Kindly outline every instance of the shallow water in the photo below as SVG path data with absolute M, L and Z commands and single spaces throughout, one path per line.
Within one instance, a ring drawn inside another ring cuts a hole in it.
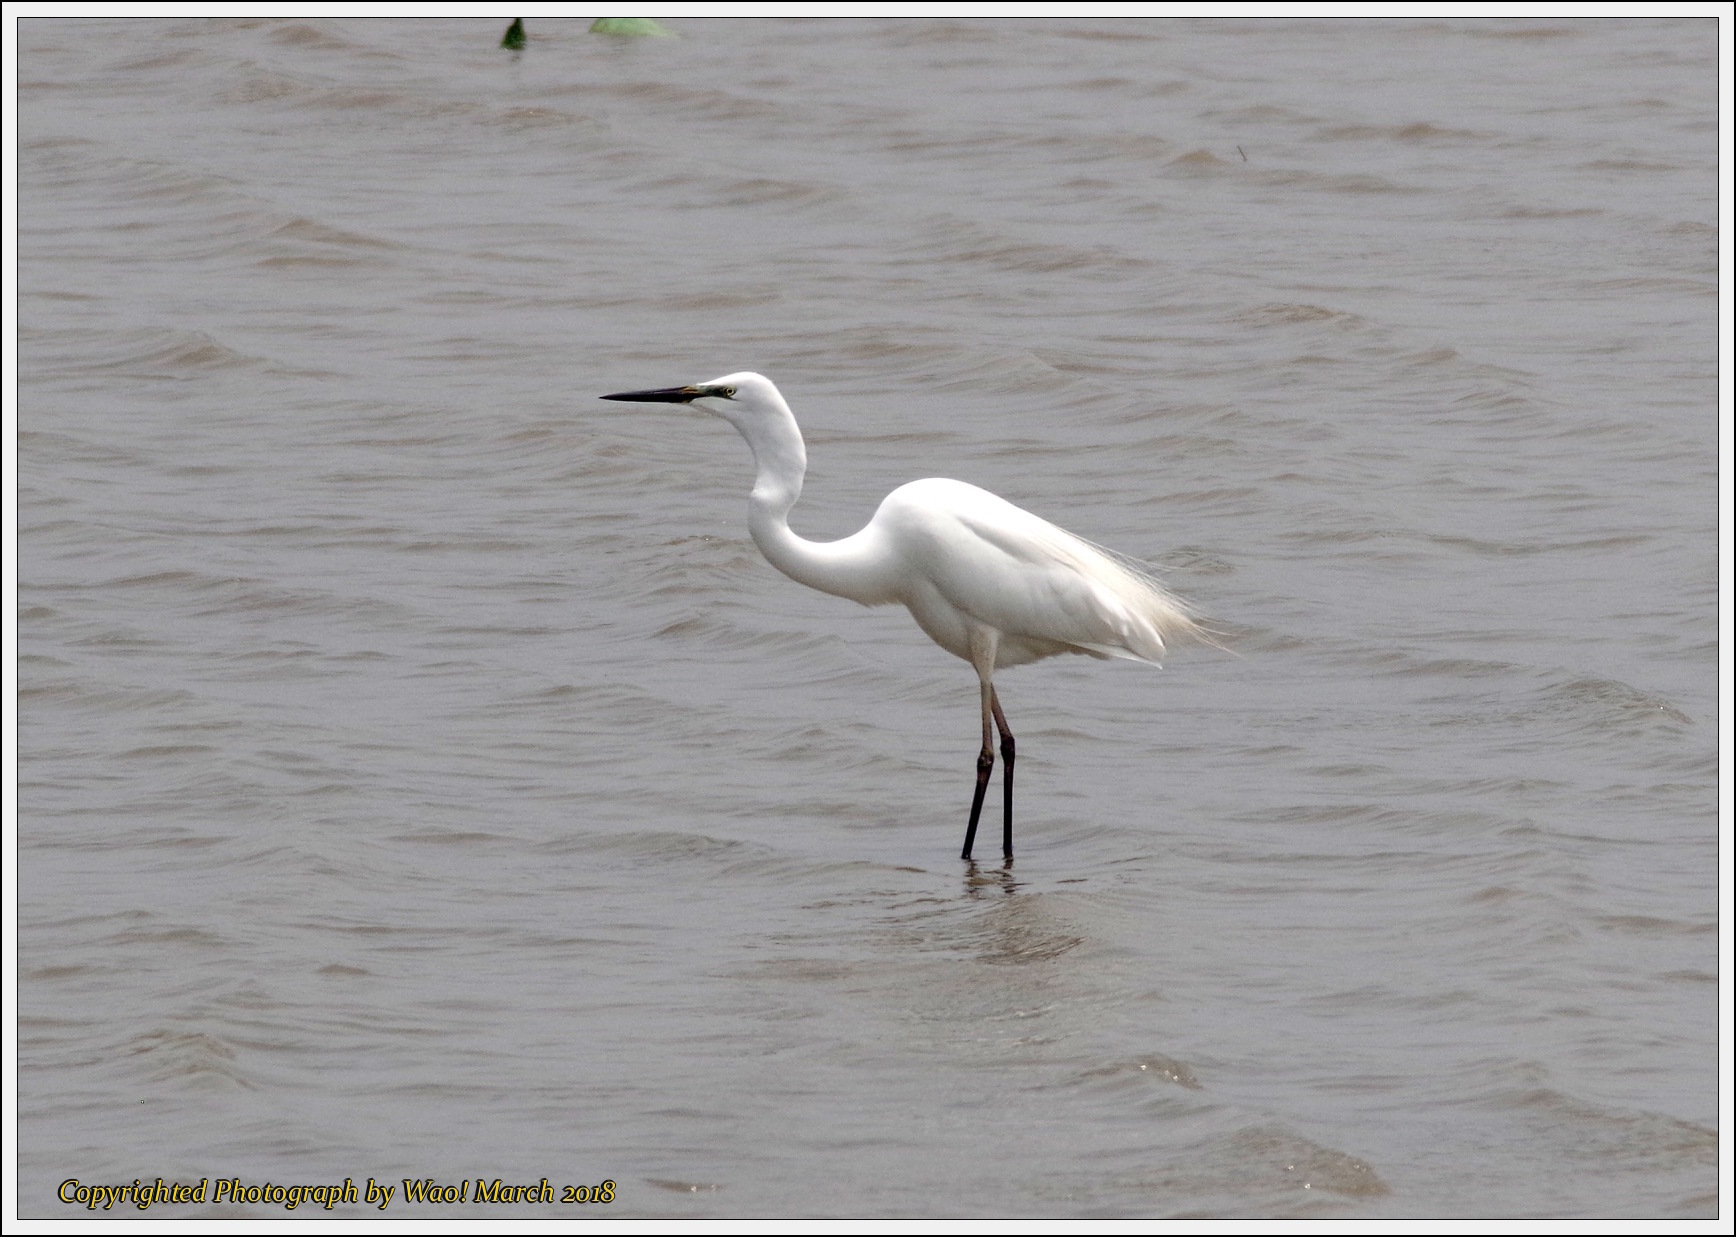
M 401 1200 L 403 1177 L 616 1185 L 609 1215 L 1715 1215 L 1717 1209 L 1716 48 L 1713 22 L 670 22 L 680 38 L 620 40 L 533 18 L 522 55 L 497 48 L 503 22 L 20 22 L 19 1209 L 62 1217 L 61 1181 L 393 1182 L 398 1217 L 443 1210 Z M 749 458 L 728 426 L 683 409 L 598 403 L 600 393 L 700 380 L 747 367 L 775 378 L 806 428 L 812 469 L 793 523 L 808 537 L 845 535 L 903 480 L 956 475 L 1158 567 L 1217 623 L 1231 651 L 1180 649 L 1163 671 L 1069 658 L 1005 673 L 998 684 L 1020 744 L 1017 866 L 957 860 L 977 747 L 976 680 L 896 610 L 865 611 L 778 576 L 745 535 Z M 206 1204 L 163 1213 L 282 1215 L 282 1206 Z M 577 1215 L 560 1202 L 497 1214 Z

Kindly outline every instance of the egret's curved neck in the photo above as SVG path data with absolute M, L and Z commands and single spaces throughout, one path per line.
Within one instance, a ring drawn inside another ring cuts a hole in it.
M 891 601 L 874 548 L 868 542 L 868 529 L 835 542 L 813 542 L 797 536 L 788 525 L 788 513 L 801 494 L 806 465 L 805 443 L 793 416 L 785 405 L 738 419 L 730 417 L 752 449 L 757 468 L 756 482 L 749 499 L 748 527 L 753 538 L 771 565 L 804 585 L 871 605 Z

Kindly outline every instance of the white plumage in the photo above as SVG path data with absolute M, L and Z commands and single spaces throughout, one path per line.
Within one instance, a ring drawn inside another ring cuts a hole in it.
M 749 530 L 769 562 L 800 583 L 868 605 L 903 604 L 936 644 L 971 663 L 980 677 L 984 742 L 963 856 L 969 857 L 994 752 L 991 726 L 999 726 L 1004 764 L 1004 854 L 1011 859 L 1011 816 L 1014 745 L 992 683 L 993 670 L 1068 652 L 1160 663 L 1168 641 L 1204 637 L 1191 613 L 1136 561 L 1098 547 L 976 486 L 940 477 L 910 482 L 889 494 L 863 530 L 834 542 L 811 542 L 792 533 L 786 516 L 800 495 L 807 456 L 798 425 L 776 386 L 758 373 L 740 372 L 697 385 L 603 396 L 609 400 L 692 404 L 729 420 L 750 444 L 758 471 L 749 506 Z

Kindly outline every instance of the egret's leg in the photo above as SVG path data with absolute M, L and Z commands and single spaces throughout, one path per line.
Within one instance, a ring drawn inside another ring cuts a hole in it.
M 972 849 L 987 785 L 994 761 L 991 720 L 993 707 L 993 687 L 986 679 L 982 684 L 982 717 L 983 745 L 978 758 L 976 783 L 967 831 L 961 858 L 965 860 L 971 859 Z
M 988 690 L 993 719 L 998 729 L 1001 739 L 1000 751 L 1004 762 L 1003 833 L 1003 855 L 1010 860 L 1013 854 L 1012 833 L 1013 807 L 1013 781 L 1015 750 L 1015 742 L 992 685 Z M 985 746 L 987 741 L 987 732 L 985 723 Z

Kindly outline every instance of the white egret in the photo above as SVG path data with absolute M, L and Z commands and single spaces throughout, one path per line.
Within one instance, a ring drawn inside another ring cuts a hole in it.
M 983 744 L 962 858 L 970 859 L 985 790 L 994 762 L 993 732 L 998 728 L 1004 767 L 1003 853 L 1012 857 L 1012 790 L 1015 744 L 992 682 L 994 670 L 1069 652 L 1159 664 L 1168 639 L 1206 637 L 1186 606 L 1164 589 L 1141 564 L 1090 543 L 980 488 L 957 480 L 933 478 L 911 482 L 889 493 L 863 530 L 833 542 L 810 542 L 791 531 L 786 517 L 800 495 L 806 468 L 805 444 L 792 413 L 772 381 L 754 372 L 739 372 L 695 385 L 605 395 L 606 400 L 690 404 L 730 421 L 747 441 L 758 470 L 747 513 L 750 533 L 770 563 L 799 583 L 868 605 L 904 604 L 923 631 L 945 650 L 971 663 L 980 681 Z

